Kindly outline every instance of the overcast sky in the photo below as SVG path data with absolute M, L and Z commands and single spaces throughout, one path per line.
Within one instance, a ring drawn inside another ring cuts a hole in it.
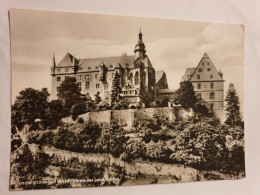
M 12 102 L 20 91 L 27 87 L 32 87 L 36 89 L 40 89 L 46 86 L 51 92 L 51 82 L 50 69 L 52 62 L 52 53 L 55 53 L 57 63 L 61 60 L 67 52 L 75 54 L 77 58 L 90 58 L 95 57 L 118 56 L 125 52 L 129 55 L 134 55 L 134 48 L 137 41 L 140 27 L 142 28 L 143 40 L 146 46 L 147 53 L 155 70 L 164 70 L 167 74 L 169 88 L 177 89 L 182 76 L 188 67 L 196 67 L 205 52 L 207 53 L 218 70 L 221 70 L 224 75 L 225 85 L 225 92 L 230 82 L 234 83 L 238 93 L 243 111 L 244 92 L 243 41 L 243 29 L 241 25 L 235 24 L 222 24 L 161 19 L 120 16 L 87 14 L 20 10 L 11 10 L 11 51 L 12 73 Z

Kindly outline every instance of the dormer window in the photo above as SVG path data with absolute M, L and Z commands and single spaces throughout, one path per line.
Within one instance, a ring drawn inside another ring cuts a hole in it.
M 110 65 L 110 68 L 113 68 L 113 65 Z

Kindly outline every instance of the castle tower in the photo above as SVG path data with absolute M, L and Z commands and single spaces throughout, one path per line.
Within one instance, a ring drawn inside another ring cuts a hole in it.
M 142 36 L 141 29 L 140 30 L 138 41 L 135 47 L 135 51 L 134 49 L 135 55 L 135 59 L 141 58 L 141 59 L 145 58 L 146 54 L 146 51 L 145 46 L 142 40 Z

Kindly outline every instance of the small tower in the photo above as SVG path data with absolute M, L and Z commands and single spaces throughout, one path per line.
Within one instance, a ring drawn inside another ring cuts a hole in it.
M 141 30 L 140 28 L 139 38 L 137 44 L 136 44 L 134 52 L 135 52 L 135 59 L 141 58 L 141 59 L 145 58 L 146 54 L 146 51 L 145 46 L 142 40 L 142 35 Z
M 55 54 L 54 52 L 53 55 L 53 60 L 51 70 L 51 74 L 54 75 L 55 73 L 56 67 Z
M 101 82 L 105 82 L 105 81 L 106 77 L 105 79 L 106 73 L 106 67 L 102 59 L 102 63 L 100 65 L 100 80 Z

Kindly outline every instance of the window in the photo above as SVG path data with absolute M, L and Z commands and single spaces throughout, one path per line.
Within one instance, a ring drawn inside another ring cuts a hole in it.
M 78 80 L 82 80 L 82 75 L 78 75 Z
M 114 73 L 112 73 L 112 79 L 114 77 Z
M 96 85 L 97 90 L 100 86 L 100 84 L 96 84 Z
M 85 75 L 85 79 L 87 80 L 90 80 L 90 75 Z
M 207 65 L 209 65 L 209 62 L 207 62 Z
M 140 73 L 136 72 L 135 77 L 135 84 L 137 85 L 139 82 L 139 74 Z
M 204 65 L 204 62 L 201 64 Z
M 88 89 L 89 89 L 90 82 L 88 81 L 86 81 L 86 83 L 85 88 Z
M 99 78 L 98 77 L 98 74 L 95 74 L 95 79 Z
M 213 110 L 214 106 L 214 104 L 212 102 L 210 105 L 210 110 Z
M 92 67 L 88 67 L 89 71 L 91 68 Z
M 215 88 L 214 87 L 214 83 L 211 83 L 210 86 L 211 89 Z
M 81 86 L 81 82 L 78 82 L 78 89 L 81 91 L 82 90 Z
M 106 83 L 104 86 L 104 90 L 108 90 L 108 85 Z
M 113 68 L 113 65 L 110 65 L 110 68 Z
M 214 99 L 215 98 L 215 94 L 216 93 L 212 92 L 211 91 L 209 99 Z
M 197 100 L 201 100 L 202 98 L 201 97 L 201 93 L 197 93 L 196 96 Z
M 65 68 L 65 72 L 68 72 L 70 70 L 67 68 Z
M 62 79 L 59 77 L 57 77 L 57 81 L 60 81 Z
M 207 71 L 211 71 L 211 69 L 209 68 L 207 68 Z
M 210 75 L 210 78 L 213 79 L 213 75 Z
M 68 80 L 69 76 L 65 76 L 65 80 Z
M 57 87 L 57 92 L 61 91 L 60 90 L 60 87 Z
M 59 67 L 57 70 L 58 74 L 59 73 L 61 72 Z
M 201 85 L 202 84 L 198 83 L 197 88 L 200 89 L 201 89 Z
M 98 69 L 98 66 L 94 67 L 97 69 Z
M 197 79 L 200 79 L 200 75 L 197 75 Z
M 199 72 L 202 72 L 202 68 L 199 68 Z

